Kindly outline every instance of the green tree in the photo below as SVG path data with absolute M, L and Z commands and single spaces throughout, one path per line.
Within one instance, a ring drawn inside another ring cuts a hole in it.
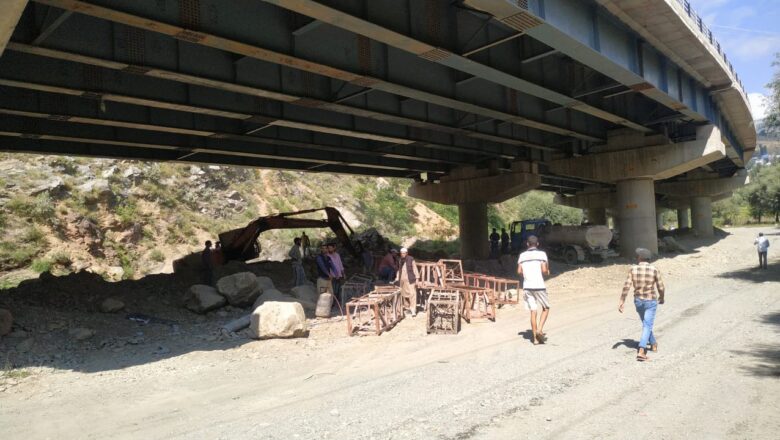
M 768 133 L 780 134 L 780 53 L 776 53 L 772 65 L 775 69 L 772 79 L 766 86 L 770 91 L 770 95 L 768 101 L 768 113 L 764 120 L 764 130 Z

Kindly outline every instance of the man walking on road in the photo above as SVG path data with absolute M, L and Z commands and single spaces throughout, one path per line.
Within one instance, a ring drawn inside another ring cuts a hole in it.
M 623 287 L 618 310 L 623 313 L 625 300 L 632 286 L 634 290 L 634 303 L 643 327 L 642 334 L 638 346 L 637 361 L 648 361 L 646 352 L 649 343 L 651 351 L 657 352 L 659 346 L 653 333 L 653 327 L 658 304 L 664 304 L 665 287 L 661 278 L 660 272 L 653 266 L 648 263 L 653 254 L 648 249 L 638 248 L 636 251 L 638 264 L 632 266 Z
M 767 269 L 767 259 L 769 244 L 769 240 L 760 232 L 758 236 L 754 242 L 757 248 L 759 260 L 759 269 Z
M 550 304 L 544 281 L 544 275 L 549 276 L 548 258 L 545 252 L 537 249 L 538 245 L 538 238 L 532 234 L 527 240 L 527 250 L 519 255 L 517 273 L 523 277 L 524 300 L 526 307 L 530 312 L 533 345 L 546 342 L 546 336 L 543 329 L 549 313 Z M 542 309 L 539 321 L 537 326 L 537 311 L 540 305 Z
M 499 246 L 500 236 L 497 232 L 497 228 L 492 228 L 492 232 L 489 236 L 490 244 L 490 258 L 499 258 Z

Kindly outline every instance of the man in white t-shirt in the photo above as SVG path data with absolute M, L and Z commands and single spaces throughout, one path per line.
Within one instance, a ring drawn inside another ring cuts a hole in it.
M 549 276 L 548 258 L 545 252 L 537 249 L 538 245 L 538 238 L 532 235 L 527 238 L 527 250 L 519 255 L 517 273 L 523 277 L 524 300 L 526 307 L 530 312 L 532 335 L 532 341 L 534 345 L 546 342 L 546 337 L 543 328 L 549 313 L 550 304 L 546 290 L 543 275 Z M 537 326 L 537 311 L 539 306 L 543 307 Z

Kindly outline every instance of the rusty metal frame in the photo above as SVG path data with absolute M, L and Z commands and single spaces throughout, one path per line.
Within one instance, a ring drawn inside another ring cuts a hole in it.
M 359 334 L 372 334 L 379 335 L 395 326 L 404 316 L 402 305 L 400 288 L 392 286 L 385 286 L 377 288 L 370 293 L 358 298 L 351 299 L 346 306 L 348 336 Z
M 440 288 L 433 288 L 428 299 L 428 306 L 426 309 L 426 330 L 427 334 L 456 334 L 460 331 L 461 309 L 461 292 L 456 289 Z

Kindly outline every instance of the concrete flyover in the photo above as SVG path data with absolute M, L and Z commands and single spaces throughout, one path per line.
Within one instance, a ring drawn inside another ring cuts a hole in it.
M 487 204 L 500 202 L 534 188 L 558 192 L 563 203 L 589 191 L 613 193 L 613 202 L 583 206 L 591 222 L 604 222 L 611 213 L 622 231 L 625 252 L 642 245 L 656 251 L 656 203 L 686 203 L 694 209 L 693 224 L 706 234 L 708 205 L 689 182 L 699 179 L 729 179 L 739 174 L 756 145 L 745 92 L 717 42 L 684 0 L 613 1 L 607 0 L 479 0 L 404 2 L 393 0 L 169 0 L 0 0 L 0 149 L 5 151 L 207 163 L 408 178 L 413 180 L 410 196 L 459 206 L 463 258 L 483 258 L 487 251 Z M 679 181 L 692 189 L 661 193 Z

